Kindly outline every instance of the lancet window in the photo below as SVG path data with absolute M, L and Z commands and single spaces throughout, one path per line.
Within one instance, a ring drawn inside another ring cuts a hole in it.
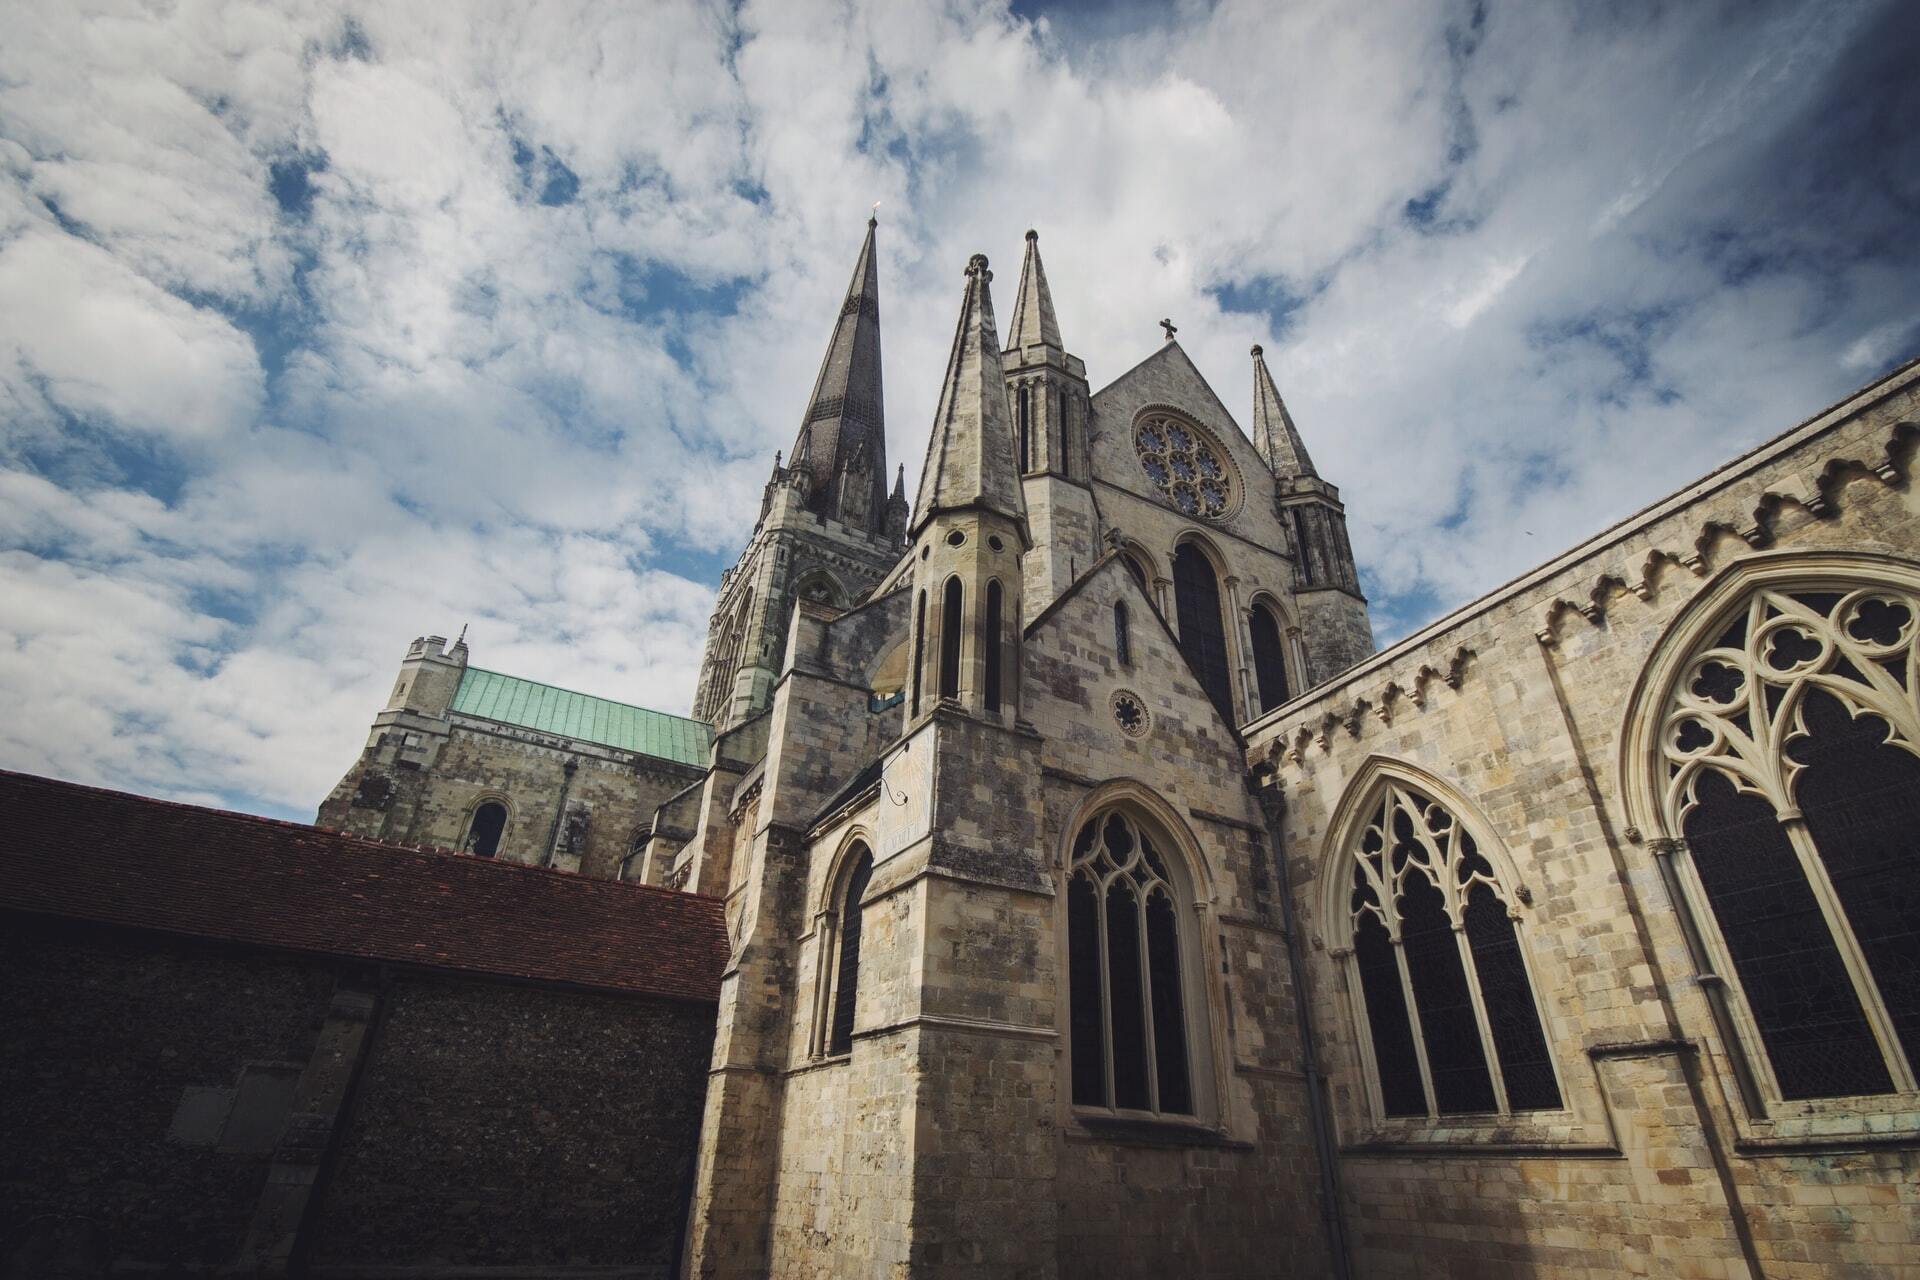
M 1229 659 L 1218 579 L 1204 552 L 1190 542 L 1180 544 L 1174 555 L 1174 579 L 1180 644 L 1207 694 L 1229 723 L 1239 723 L 1233 712 Z
M 1289 699 L 1289 691 L 1280 626 L 1272 609 L 1263 604 L 1256 604 L 1250 612 L 1249 625 L 1261 711 L 1271 710 Z
M 831 1054 L 850 1053 L 858 1001 L 859 969 L 862 929 L 862 901 L 869 885 L 872 871 L 872 853 L 860 846 L 845 876 L 839 900 L 834 933 L 834 956 L 831 968 L 833 988 L 830 1022 L 826 1039 L 826 1051 Z
M 1125 601 L 1116 601 L 1113 606 L 1116 661 L 1123 666 L 1131 666 L 1132 660 L 1129 613 Z
M 1073 1101 L 1078 1106 L 1179 1117 L 1195 1116 L 1196 1055 L 1192 1036 L 1204 1015 L 1189 1008 L 1185 983 L 1193 924 L 1191 905 L 1169 867 L 1168 853 L 1158 836 L 1126 811 L 1108 810 L 1089 820 L 1076 836 L 1067 884 L 1070 1041 Z
M 951 577 L 945 584 L 941 623 L 938 692 L 940 698 L 957 698 L 959 694 L 959 680 L 961 659 L 962 587 L 958 577 Z
M 1350 864 L 1346 908 L 1365 1033 L 1382 1113 L 1394 1118 L 1557 1110 L 1561 1096 L 1512 905 L 1511 892 L 1453 809 L 1396 778 L 1385 782 L 1344 852 Z
M 1664 847 L 1681 867 L 1682 892 L 1700 898 L 1708 960 L 1730 983 L 1735 1024 L 1770 1072 L 1773 1097 L 1795 1100 L 1914 1092 L 1920 1053 L 1920 707 L 1916 671 L 1920 592 L 1830 579 L 1802 586 L 1787 581 L 1751 591 L 1708 630 L 1709 637 L 1683 664 L 1662 708 L 1657 747 L 1662 819 L 1682 839 Z

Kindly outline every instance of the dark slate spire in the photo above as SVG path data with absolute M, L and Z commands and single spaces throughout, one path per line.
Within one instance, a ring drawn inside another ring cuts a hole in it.
M 1017 519 L 1024 530 L 1026 514 L 1015 454 L 1014 438 L 989 287 L 991 276 L 985 255 L 975 254 L 967 267 L 962 307 L 937 408 L 915 506 L 912 531 L 916 536 L 934 515 L 945 510 L 982 507 Z
M 1026 246 L 1022 272 L 1006 349 L 1010 351 L 1034 344 L 1061 349 L 1063 344 L 1050 293 L 1038 249 L 1038 233 L 1031 229 L 1026 232 Z
M 1272 376 L 1265 363 L 1262 346 L 1254 345 L 1251 349 L 1254 368 L 1253 443 L 1275 475 L 1317 477 L 1300 436 L 1279 394 Z
M 875 246 L 876 219 L 872 218 L 788 465 L 790 472 L 807 472 L 810 509 L 872 530 L 880 528 L 886 500 L 885 451 L 877 266 Z

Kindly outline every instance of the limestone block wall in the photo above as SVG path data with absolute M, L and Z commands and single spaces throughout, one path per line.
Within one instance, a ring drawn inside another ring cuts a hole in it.
M 578 855 L 559 848 L 552 864 L 596 877 L 616 878 L 639 833 L 650 827 L 656 807 L 702 775 L 700 768 L 456 714 L 435 733 L 413 731 L 419 746 L 398 740 L 407 729 L 376 729 L 366 751 L 322 805 L 317 822 L 332 829 L 406 843 L 458 849 L 463 846 L 474 809 L 487 799 L 505 802 L 509 815 L 497 856 L 529 864 L 544 863 L 565 820 L 562 810 L 587 815 L 586 839 Z M 362 802 L 361 781 L 371 773 L 390 780 L 391 792 L 383 807 Z
M 1752 1111 L 1745 1103 L 1655 857 L 1624 794 L 1622 736 L 1631 694 L 1656 643 L 1688 603 L 1727 571 L 1759 560 L 1831 550 L 1920 558 L 1920 505 L 1908 483 L 1919 371 L 1911 367 L 1487 598 L 1437 623 L 1249 728 L 1249 761 L 1275 771 L 1287 790 L 1286 849 L 1298 914 L 1310 939 L 1307 979 L 1333 1093 L 1345 1199 L 1358 1270 L 1367 1275 L 1425 1275 L 1444 1267 L 1477 1275 L 1721 1275 L 1904 1274 L 1920 1218 L 1920 1128 L 1875 1102 L 1853 1117 L 1832 1106 Z M 1565 1105 L 1561 1111 L 1431 1123 L 1380 1119 L 1371 1098 L 1347 970 L 1333 951 L 1350 863 L 1341 860 L 1336 825 L 1372 780 L 1399 767 L 1461 805 L 1511 862 L 1518 924 Z

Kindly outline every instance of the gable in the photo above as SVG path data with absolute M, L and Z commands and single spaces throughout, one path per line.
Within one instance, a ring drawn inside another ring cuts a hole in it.
M 1241 740 L 1204 692 L 1169 626 L 1115 552 L 1106 554 L 1026 628 L 1023 650 L 1023 711 L 1049 741 L 1049 754 L 1082 755 L 1097 778 L 1122 771 L 1092 764 L 1092 757 L 1133 757 L 1137 766 L 1128 773 L 1159 776 L 1170 762 L 1184 759 L 1221 777 L 1235 778 L 1245 769 Z M 1121 727 L 1115 700 L 1124 694 L 1138 698 L 1147 717 L 1144 730 L 1135 734 Z M 1130 660 L 1122 663 L 1116 647 L 1114 604 L 1127 606 Z
M 1287 545 L 1272 504 L 1273 480 L 1264 462 L 1221 399 L 1176 341 L 1167 344 L 1093 396 L 1094 429 L 1090 434 L 1091 469 L 1095 480 L 1131 494 L 1174 519 L 1202 528 L 1222 529 L 1270 549 Z M 1229 516 L 1216 520 L 1191 517 L 1175 508 L 1146 476 L 1134 444 L 1134 423 L 1141 414 L 1156 407 L 1187 419 L 1207 432 L 1227 459 L 1236 493 Z

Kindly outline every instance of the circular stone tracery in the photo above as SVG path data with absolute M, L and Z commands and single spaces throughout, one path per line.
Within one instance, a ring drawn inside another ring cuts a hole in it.
M 1143 470 L 1151 482 L 1179 509 L 1189 515 L 1220 521 L 1232 512 L 1234 490 L 1225 453 L 1206 433 L 1192 424 L 1163 413 L 1153 413 L 1141 418 L 1134 431 L 1134 442 Z

